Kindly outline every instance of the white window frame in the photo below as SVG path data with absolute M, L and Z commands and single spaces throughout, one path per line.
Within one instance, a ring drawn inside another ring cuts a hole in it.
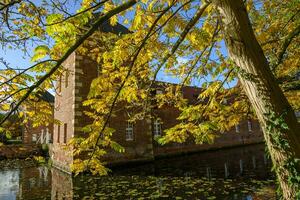
M 36 142 L 37 140 L 37 134 L 32 134 L 32 142 Z
M 299 80 L 300 80 L 300 75 L 299 71 L 296 75 L 296 79 Z
M 240 125 L 238 123 L 236 126 L 235 124 L 235 129 L 236 133 L 239 133 L 240 131 Z
M 163 94 L 163 91 L 161 89 L 157 89 L 156 92 L 156 94 Z
M 251 132 L 252 132 L 252 122 L 253 121 L 249 120 L 247 122 L 248 127 L 248 131 Z
M 127 121 L 125 133 L 126 141 L 133 141 L 134 138 L 133 135 L 134 137 L 133 132 L 133 123 L 128 121 Z
M 162 134 L 161 120 L 160 119 L 156 119 L 154 122 L 153 127 L 153 131 L 154 137 L 157 136 L 161 136 Z

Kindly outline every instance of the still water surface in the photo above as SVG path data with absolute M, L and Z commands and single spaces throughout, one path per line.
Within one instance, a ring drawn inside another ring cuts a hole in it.
M 105 177 L 95 177 L 84 175 L 80 175 L 74 178 L 53 168 L 50 169 L 44 166 L 26 168 L 4 169 L 0 169 L 0 200 L 31 199 L 131 199 L 191 199 L 224 200 L 228 199 L 239 200 L 251 200 L 266 199 L 271 200 L 274 196 L 274 177 L 270 170 L 272 164 L 265 154 L 264 145 L 252 145 L 244 147 L 199 153 L 191 155 L 182 156 L 173 158 L 161 159 L 149 164 L 127 167 L 113 169 L 113 173 Z

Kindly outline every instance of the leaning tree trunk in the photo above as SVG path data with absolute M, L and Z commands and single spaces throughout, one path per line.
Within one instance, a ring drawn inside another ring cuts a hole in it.
M 297 198 L 296 195 L 299 189 L 299 179 L 297 182 L 297 176 L 299 176 L 299 164 L 296 158 L 300 158 L 300 127 L 294 112 L 277 83 L 271 71 L 267 60 L 263 52 L 261 47 L 256 39 L 253 31 L 244 5 L 242 0 L 213 0 L 218 9 L 222 18 L 223 32 L 225 36 L 225 40 L 229 53 L 230 57 L 239 67 L 239 76 L 242 86 L 246 93 L 254 109 L 261 124 L 264 133 L 264 137 L 283 193 L 282 194 L 284 199 L 293 200 Z

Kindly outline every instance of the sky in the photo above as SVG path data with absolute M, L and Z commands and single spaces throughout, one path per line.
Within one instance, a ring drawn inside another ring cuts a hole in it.
M 30 57 L 24 54 L 21 50 L 17 49 L 11 49 L 5 48 L 7 49 L 2 48 L 1 50 L 0 48 L 0 58 L 3 58 L 5 62 L 7 62 L 11 67 L 16 68 L 25 68 L 32 65 L 34 63 L 30 62 Z M 175 77 L 166 74 L 163 70 L 158 73 L 157 80 L 162 81 L 176 83 L 180 82 L 179 81 L 179 79 Z M 78 5 L 74 4 L 73 4 L 69 6 L 70 11 L 74 12 L 78 7 Z M 222 43 L 222 51 L 226 56 L 227 52 L 227 51 L 224 43 Z M 179 57 L 177 62 L 185 62 L 186 58 L 183 58 Z M 195 85 L 199 85 L 199 81 L 195 80 L 190 84 Z M 212 52 L 211 59 L 213 59 L 217 56 L 213 53 Z M 31 49 L 29 45 L 29 52 L 34 50 L 33 49 L 32 47 Z M 0 69 L 4 67 L 0 63 Z M 235 85 L 235 82 L 233 82 L 232 85 Z M 209 76 L 208 79 L 210 79 Z
M 32 64 L 30 61 L 30 59 L 27 55 L 26 57 L 23 52 L 17 49 L 1 49 L 0 52 L 0 58 L 3 58 L 10 66 L 14 68 L 16 67 L 23 68 L 28 66 Z M 3 68 L 2 64 L 0 67 L 1 68 Z

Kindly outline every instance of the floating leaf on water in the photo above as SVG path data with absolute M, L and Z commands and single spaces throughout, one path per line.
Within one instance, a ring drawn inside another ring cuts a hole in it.
M 216 196 L 210 196 L 206 198 L 208 199 L 206 200 L 212 200 L 216 199 Z

